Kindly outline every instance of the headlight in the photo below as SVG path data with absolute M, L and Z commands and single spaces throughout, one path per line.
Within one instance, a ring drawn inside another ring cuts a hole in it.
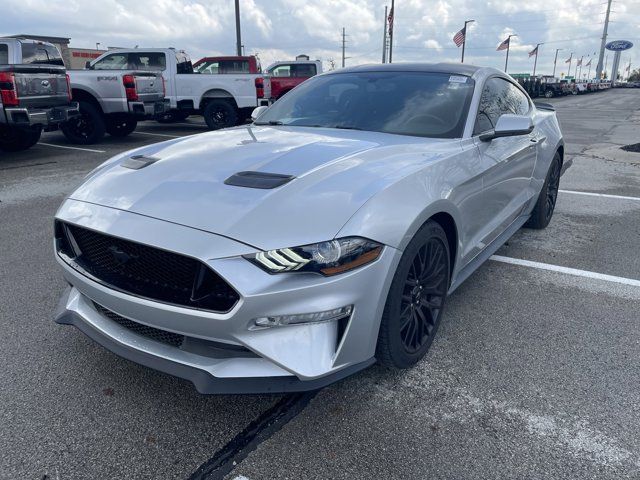
M 378 258 L 383 248 L 381 244 L 366 239 L 355 237 L 348 237 L 304 246 L 272 250 L 243 256 L 248 260 L 269 273 L 300 272 L 313 272 L 328 276 L 339 274 L 356 268 L 371 262 Z

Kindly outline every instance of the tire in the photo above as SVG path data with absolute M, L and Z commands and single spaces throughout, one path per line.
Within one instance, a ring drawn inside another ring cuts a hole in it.
M 554 97 L 554 93 L 553 90 L 549 89 L 545 91 L 544 96 L 547 98 L 552 98 Z
M 448 243 L 445 232 L 437 222 L 429 220 L 417 233 L 404 251 L 394 276 L 387 298 L 380 326 L 376 351 L 376 357 L 379 363 L 387 367 L 400 368 L 409 368 L 425 356 L 428 351 L 439 326 L 450 281 L 450 259 Z
M 562 159 L 557 151 L 552 161 L 541 191 L 536 202 L 535 206 L 529 219 L 525 225 L 526 228 L 539 229 L 543 229 L 547 227 L 553 215 L 558 194 L 562 165 Z
M 16 152 L 25 150 L 31 147 L 37 143 L 41 137 L 42 127 L 23 128 L 4 128 L 0 129 L 0 149 L 9 152 Z
M 103 138 L 106 130 L 106 123 L 100 110 L 91 103 L 84 101 L 80 101 L 79 106 L 80 116 L 61 124 L 61 129 L 66 138 L 73 143 L 86 145 L 98 142 Z
M 137 120 L 130 118 L 114 118 L 108 120 L 106 124 L 106 132 L 115 137 L 125 137 L 132 133 L 136 129 L 137 125 Z
M 231 127 L 236 125 L 238 121 L 238 114 L 236 109 L 230 102 L 223 100 L 212 100 L 207 103 L 203 112 L 203 116 L 208 127 L 212 130 Z
M 186 120 L 189 116 L 189 113 L 187 113 L 175 110 L 173 110 L 161 115 L 156 119 L 160 123 L 172 123 Z

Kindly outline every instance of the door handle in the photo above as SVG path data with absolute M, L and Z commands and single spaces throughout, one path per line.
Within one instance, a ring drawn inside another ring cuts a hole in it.
M 542 137 L 534 137 L 530 138 L 530 142 L 535 144 L 543 142 L 547 138 L 544 136 Z

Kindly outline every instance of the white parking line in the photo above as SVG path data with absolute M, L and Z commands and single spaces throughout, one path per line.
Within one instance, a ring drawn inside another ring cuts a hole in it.
M 608 275 L 590 271 L 582 270 L 555 265 L 497 255 L 493 255 L 489 259 L 499 262 L 544 270 L 553 271 L 566 274 L 601 280 L 628 285 L 640 287 L 640 280 L 633 279 Z
M 589 192 L 578 191 L 566 190 L 559 190 L 559 192 L 577 195 L 593 196 L 598 197 L 617 199 L 625 200 L 629 200 L 640 201 L 640 197 L 614 195 Z
M 138 134 L 154 136 L 166 137 L 171 138 L 180 138 L 183 136 L 181 135 L 177 135 L 163 134 L 146 132 L 136 131 L 133 133 Z
M 102 150 L 93 149 L 77 147 L 66 146 L 47 143 L 42 142 L 38 142 L 39 145 L 41 145 L 59 148 L 66 149 L 84 151 L 96 153 L 106 153 L 106 151 Z

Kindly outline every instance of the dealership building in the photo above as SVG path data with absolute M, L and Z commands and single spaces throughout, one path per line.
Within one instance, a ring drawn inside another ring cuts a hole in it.
M 77 48 L 69 46 L 70 38 L 62 37 L 34 35 L 19 34 L 17 35 L 11 35 L 10 38 L 25 38 L 52 43 L 59 49 L 67 69 L 84 69 L 86 62 L 96 58 L 107 50 L 95 49 Z

